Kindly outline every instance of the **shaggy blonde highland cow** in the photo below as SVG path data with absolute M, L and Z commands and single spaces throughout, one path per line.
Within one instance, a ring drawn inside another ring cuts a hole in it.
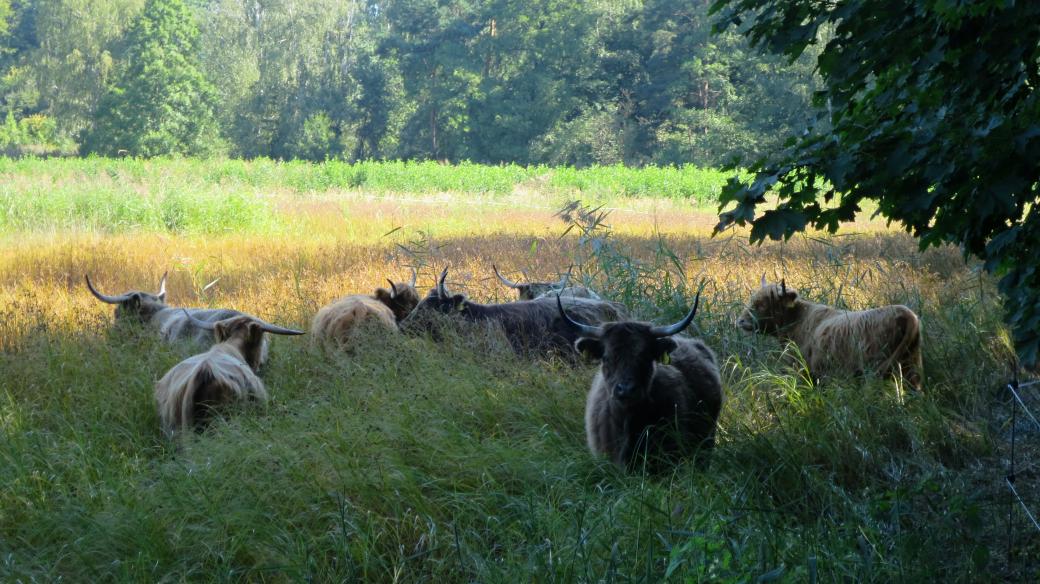
M 186 312 L 193 325 L 213 332 L 217 343 L 204 353 L 190 357 L 170 369 L 156 384 L 155 396 L 163 432 L 171 438 L 184 429 L 203 426 L 215 408 L 234 401 L 251 400 L 266 401 L 268 397 L 264 384 L 256 374 L 260 361 L 265 332 L 284 335 L 300 335 L 304 332 L 272 325 L 249 316 L 242 315 L 212 323 L 195 319 Z
M 813 377 L 820 377 L 837 373 L 862 374 L 870 370 L 883 375 L 900 375 L 915 389 L 921 389 L 923 371 L 920 322 L 917 315 L 906 306 L 894 305 L 859 311 L 849 311 L 807 301 L 799 297 L 798 292 L 784 284 L 767 284 L 763 275 L 760 288 L 753 293 L 748 305 L 736 322 L 737 326 L 745 331 L 763 333 L 794 342 L 801 352 Z
M 363 323 L 376 322 L 384 325 L 387 329 L 397 331 L 398 322 L 405 318 L 419 302 L 419 297 L 415 287 L 416 273 L 413 269 L 410 283 L 395 283 L 388 280 L 391 289 L 378 288 L 372 296 L 364 295 L 354 295 L 343 297 L 324 307 L 316 314 L 312 322 L 311 333 L 316 342 L 337 344 L 341 346 L 349 344 L 352 332 Z

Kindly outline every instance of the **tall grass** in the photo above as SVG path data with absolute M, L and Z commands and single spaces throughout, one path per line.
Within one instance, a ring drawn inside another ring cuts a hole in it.
M 998 567 L 993 493 L 978 486 L 993 473 L 996 431 L 987 418 L 1007 353 L 993 288 L 963 266 L 954 249 L 919 254 L 908 237 L 890 234 L 802 241 L 760 248 L 694 237 L 627 235 L 592 229 L 541 243 L 531 256 L 529 235 L 395 240 L 426 251 L 416 258 L 395 247 L 283 235 L 207 238 L 135 235 L 77 235 L 52 243 L 37 240 L 0 249 L 0 477 L 0 575 L 2 580 L 525 581 L 770 581 L 978 581 Z M 679 314 L 703 279 L 705 298 L 695 329 L 721 356 L 726 393 L 718 448 L 706 473 L 684 465 L 663 476 L 624 474 L 585 451 L 581 409 L 594 366 L 522 361 L 494 341 L 470 336 L 430 339 L 371 334 L 350 354 L 326 354 L 303 339 L 276 339 L 264 378 L 275 400 L 265 408 L 244 408 L 177 448 L 161 437 L 151 396 L 154 380 L 186 354 L 144 335 L 110 329 L 111 309 L 94 301 L 79 281 L 87 270 L 108 291 L 151 287 L 163 269 L 174 267 L 169 290 L 175 304 L 233 306 L 282 324 L 304 326 L 317 307 L 344 293 L 365 292 L 406 270 L 392 262 L 422 258 L 421 284 L 429 285 L 438 267 L 449 262 L 454 286 L 486 299 L 510 294 L 493 283 L 488 258 L 509 257 L 540 275 L 579 258 L 592 285 L 630 303 L 639 316 L 670 319 Z M 842 378 L 815 385 L 782 358 L 785 347 L 735 330 L 732 317 L 764 270 L 812 298 L 857 307 L 899 300 L 923 316 L 927 389 L 911 395 L 888 379 Z M 199 282 L 223 277 L 207 299 L 198 298 Z
M 212 187 L 204 191 L 177 187 L 158 189 L 154 192 L 144 193 L 131 186 L 118 184 L 93 185 L 85 188 L 81 185 L 69 184 L 47 187 L 22 189 L 15 183 L 0 184 L 0 231 L 14 232 L 44 229 L 85 229 L 109 232 L 144 231 L 182 233 L 202 233 L 265 232 L 279 224 L 270 203 L 261 198 L 232 192 L 226 193 Z
M 252 232 L 228 219 L 229 229 L 30 232 L 0 240 L 0 581 L 975 581 L 1028 575 L 1001 571 L 1004 500 L 991 484 L 999 466 L 1000 421 L 992 416 L 1009 351 L 994 287 L 947 248 L 920 253 L 909 236 L 885 232 L 795 240 L 751 248 L 738 237 L 717 240 L 577 204 L 554 218 L 552 212 L 466 206 L 469 233 L 441 228 L 418 235 L 410 226 L 390 233 L 380 218 L 387 207 L 354 211 L 308 229 Z M 518 359 L 493 336 L 454 334 L 438 341 L 370 332 L 350 353 L 330 354 L 303 339 L 273 338 L 272 360 L 262 373 L 273 400 L 229 415 L 178 446 L 162 438 L 152 397 L 155 380 L 186 355 L 186 349 L 162 345 L 145 332 L 111 327 L 112 313 L 85 290 L 81 275 L 88 273 L 103 290 L 151 289 L 163 271 L 170 270 L 169 299 L 178 306 L 231 306 L 283 325 L 305 327 L 319 306 L 348 293 L 369 293 L 387 278 L 403 278 L 407 265 L 419 265 L 421 287 L 433 285 L 435 273 L 451 265 L 449 285 L 480 300 L 507 299 L 513 292 L 496 284 L 490 266 L 548 277 L 575 263 L 576 278 L 629 306 L 638 317 L 665 322 L 682 316 L 696 290 L 704 288 L 702 306 L 692 330 L 720 355 L 726 397 L 719 440 L 707 472 L 685 464 L 660 477 L 622 472 L 588 453 L 584 444 L 582 406 L 595 366 Z M 732 324 L 763 271 L 809 298 L 853 309 L 894 302 L 907 304 L 922 316 L 925 352 L 925 392 L 906 392 L 896 381 L 865 376 L 814 383 L 802 369 L 795 351 L 772 340 L 742 333 Z M 139 199 L 161 202 L 186 191 L 170 186 L 223 163 L 70 161 L 48 178 L 58 186 L 77 179 L 91 193 L 137 184 Z M 155 214 L 119 210 L 131 188 L 93 209 L 91 217 Z M 199 179 L 203 198 L 234 190 L 232 177 Z M 219 283 L 203 295 L 202 284 L 220 276 Z
M 533 194 L 540 196 L 568 195 L 605 200 L 633 197 L 670 199 L 712 204 L 727 176 L 721 172 L 693 167 L 628 169 L 620 166 L 579 169 L 462 163 L 457 165 L 401 161 L 348 163 L 331 161 L 325 163 L 225 160 L 46 159 L 0 159 L 0 230 L 17 230 L 41 226 L 61 228 L 76 225 L 114 229 L 136 228 L 187 231 L 255 230 L 270 223 L 265 205 L 273 191 L 299 194 L 353 191 L 381 194 L 446 193 L 477 195 Z

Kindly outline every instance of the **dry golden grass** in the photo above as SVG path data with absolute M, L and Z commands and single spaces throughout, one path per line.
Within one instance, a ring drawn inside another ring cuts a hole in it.
M 2 326 L 8 342 L 23 334 L 42 319 L 53 327 L 75 329 L 95 325 L 111 311 L 91 297 L 82 282 L 89 273 L 100 288 L 108 293 L 153 289 L 163 271 L 169 271 L 169 299 L 174 304 L 230 307 L 302 327 L 321 306 L 344 294 L 369 293 L 390 278 L 404 278 L 410 266 L 420 263 L 419 288 L 431 287 L 442 266 L 451 266 L 449 284 L 481 300 L 506 299 L 512 295 L 493 278 L 492 263 L 519 278 L 520 269 L 533 278 L 554 279 L 580 256 L 577 235 L 559 236 L 566 230 L 550 200 L 518 208 L 502 201 L 462 203 L 460 195 L 418 198 L 367 198 L 344 194 L 302 200 L 282 196 L 277 207 L 290 217 L 291 226 L 280 233 L 190 236 L 161 233 L 104 234 L 87 232 L 20 234 L 0 239 L 0 314 L 9 315 Z M 647 260 L 662 242 L 680 258 L 690 287 L 705 280 L 716 319 L 734 313 L 763 273 L 815 296 L 840 290 L 840 301 L 854 308 L 890 302 L 941 304 L 975 278 L 952 247 L 920 254 L 913 239 L 872 222 L 851 227 L 864 233 L 837 237 L 814 235 L 758 246 L 747 245 L 745 233 L 734 232 L 711 238 L 714 215 L 666 201 L 613 210 L 608 220 L 614 240 L 634 258 Z M 420 231 L 430 235 L 418 257 L 410 253 Z M 202 286 L 219 277 L 219 284 L 202 296 Z

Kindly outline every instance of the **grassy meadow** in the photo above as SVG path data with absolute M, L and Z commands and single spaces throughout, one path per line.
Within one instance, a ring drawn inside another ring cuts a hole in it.
M 0 581 L 134 581 L 617 582 L 905 582 L 1027 579 L 1037 568 L 1040 540 L 1022 529 L 1014 570 L 1004 568 L 1003 393 L 1011 351 L 994 286 L 951 247 L 919 253 L 913 238 L 874 222 L 857 223 L 836 236 L 809 234 L 783 243 L 749 246 L 741 232 L 712 238 L 713 200 L 726 175 L 694 169 L 569 169 L 386 164 L 89 160 L 0 160 Z M 271 360 L 262 373 L 273 401 L 238 411 L 177 445 L 163 439 L 152 395 L 155 380 L 191 351 L 164 345 L 140 331 L 113 328 L 111 307 L 97 302 L 82 283 L 86 272 L 105 293 L 152 289 L 169 269 L 169 301 L 174 305 L 235 307 L 281 325 L 306 328 L 319 307 L 344 294 L 365 293 L 418 267 L 420 289 L 429 288 L 443 265 L 451 266 L 449 285 L 480 300 L 504 300 L 511 295 L 493 279 L 492 263 L 511 275 L 550 278 L 574 263 L 577 276 L 645 319 L 680 317 L 699 285 L 705 291 L 694 329 L 720 356 L 726 394 L 717 449 L 707 472 L 684 465 L 663 476 L 624 473 L 587 453 L 583 428 L 584 399 L 595 365 L 518 359 L 493 337 L 461 335 L 437 341 L 371 332 L 349 353 L 328 354 L 304 338 L 273 338 Z M 900 302 L 919 312 L 924 330 L 925 392 L 914 394 L 888 378 L 832 379 L 816 386 L 792 361 L 792 348 L 738 331 L 732 322 L 762 274 L 785 281 L 810 299 L 853 308 Z M 556 212 L 573 198 L 603 209 Z

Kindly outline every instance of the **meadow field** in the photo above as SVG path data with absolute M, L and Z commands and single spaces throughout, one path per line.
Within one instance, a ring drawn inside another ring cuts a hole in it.
M 362 165 L 180 160 L 0 160 L 0 581 L 531 582 L 888 582 L 1026 580 L 1037 573 L 1040 539 L 1022 531 L 1011 572 L 1004 556 L 1006 508 L 1002 460 L 1010 343 L 993 283 L 951 247 L 918 252 L 916 240 L 879 222 L 863 220 L 835 235 L 809 234 L 784 242 L 749 247 L 745 232 L 711 237 L 715 198 L 726 175 L 704 169 L 566 169 L 391 163 Z M 113 327 L 112 308 L 95 301 L 82 282 L 87 273 L 102 291 L 153 290 L 168 270 L 170 304 L 237 308 L 279 325 L 306 328 L 319 307 L 345 294 L 366 293 L 417 268 L 422 292 L 449 265 L 449 286 L 482 301 L 511 298 L 493 277 L 492 263 L 513 277 L 553 278 L 573 264 L 576 277 L 646 320 L 678 319 L 703 285 L 701 309 L 691 330 L 718 353 L 726 389 L 718 446 L 706 471 L 686 464 L 663 476 L 622 472 L 586 450 L 582 412 L 595 364 L 520 360 L 494 336 L 451 335 L 438 341 L 370 331 L 351 352 L 330 354 L 303 338 L 273 338 L 270 364 L 261 372 L 273 401 L 241 409 L 176 445 L 161 435 L 152 393 L 156 379 L 191 351 L 164 345 L 140 331 Z M 830 379 L 818 385 L 790 361 L 792 348 L 739 331 L 732 322 L 764 272 L 816 301 L 854 308 L 902 302 L 922 316 L 926 390 L 914 393 L 889 378 Z

